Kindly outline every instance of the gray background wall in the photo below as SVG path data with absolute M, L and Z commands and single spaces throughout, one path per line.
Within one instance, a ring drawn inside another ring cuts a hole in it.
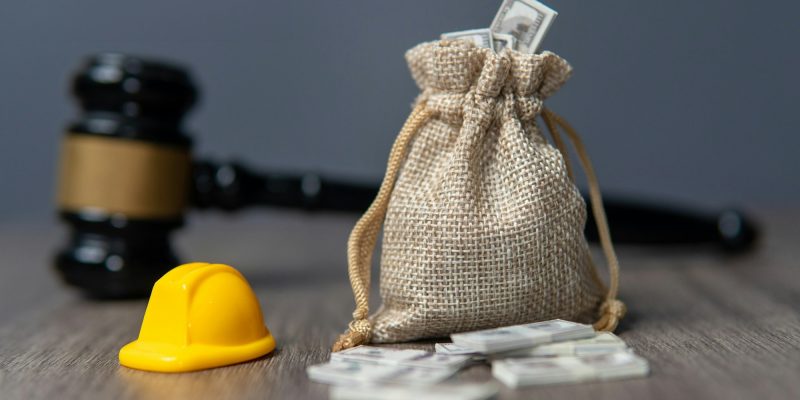
M 6 1 L 0 9 L 0 174 L 0 221 L 51 219 L 55 165 L 62 128 L 77 112 L 67 93 L 68 79 L 83 55 L 105 49 L 170 58 L 190 64 L 203 88 L 203 104 L 190 116 L 189 125 L 197 140 L 196 153 L 220 158 L 235 157 L 261 168 L 312 169 L 364 179 L 379 179 L 390 146 L 416 92 L 402 57 L 405 50 L 442 32 L 488 26 L 500 1 L 367 1 L 154 1 L 116 2 L 95 0 L 62 2 Z M 675 0 L 671 1 L 549 1 L 561 13 L 543 45 L 570 60 L 577 70 L 572 81 L 550 102 L 553 108 L 570 119 L 584 136 L 605 190 L 702 205 L 791 206 L 800 202 L 799 167 L 796 156 L 800 143 L 798 102 L 800 61 L 798 53 L 800 3 L 792 1 Z

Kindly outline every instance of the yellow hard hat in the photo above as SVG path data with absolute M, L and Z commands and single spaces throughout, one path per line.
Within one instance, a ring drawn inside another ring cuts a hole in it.
M 144 370 L 164 372 L 185 372 L 222 366 L 254 359 L 271 352 L 275 347 L 275 341 L 264 323 L 258 300 L 244 277 L 235 269 L 225 264 L 191 263 L 176 267 L 167 273 L 155 283 L 144 317 L 138 339 L 124 346 L 119 353 L 120 364 L 127 367 Z

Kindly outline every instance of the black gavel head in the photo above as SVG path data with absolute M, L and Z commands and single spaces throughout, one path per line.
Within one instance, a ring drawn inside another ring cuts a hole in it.
M 178 263 L 169 242 L 171 232 L 182 225 L 189 195 L 191 167 L 191 140 L 183 131 L 181 125 L 184 116 L 197 100 L 198 91 L 186 69 L 175 65 L 118 54 L 106 53 L 89 57 L 73 77 L 72 90 L 82 109 L 80 117 L 67 128 L 62 147 L 57 199 L 60 216 L 71 229 L 69 243 L 57 256 L 56 265 L 64 280 L 94 297 L 117 298 L 145 296 L 159 277 Z

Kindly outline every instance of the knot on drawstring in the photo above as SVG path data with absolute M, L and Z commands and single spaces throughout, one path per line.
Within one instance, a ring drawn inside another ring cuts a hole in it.
M 617 299 L 606 299 L 599 308 L 600 318 L 594 325 L 595 330 L 600 331 L 606 331 L 610 332 L 614 331 L 620 321 L 625 315 L 627 311 L 627 308 L 623 302 Z
M 332 352 L 336 352 L 364 344 L 369 342 L 371 331 L 371 323 L 366 319 L 357 319 L 350 322 L 348 331 L 339 336 L 332 348 Z

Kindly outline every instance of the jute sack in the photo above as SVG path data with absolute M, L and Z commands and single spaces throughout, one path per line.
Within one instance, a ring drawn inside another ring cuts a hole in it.
M 377 197 L 353 229 L 348 242 L 349 275 L 357 306 L 347 332 L 334 343 L 334 351 L 370 342 L 385 343 L 446 336 L 452 333 L 558 318 L 595 323 L 597 330 L 614 330 L 626 307 L 617 299 L 618 265 L 611 242 L 594 172 L 579 138 L 564 120 L 543 107 L 543 100 L 554 93 L 568 78 L 572 69 L 565 60 L 550 52 L 531 55 L 505 49 L 500 55 L 464 41 L 437 41 L 418 45 L 405 54 L 413 76 L 422 93 L 390 152 L 386 173 Z M 571 138 L 588 178 L 593 208 L 610 273 L 610 283 L 606 289 L 593 264 L 584 233 L 586 206 L 576 187 L 559 127 Z M 383 235 L 380 281 L 381 307 L 370 317 L 368 305 L 371 257 L 382 225 Z M 540 115 L 550 130 L 556 147 L 551 146 L 536 123 Z

